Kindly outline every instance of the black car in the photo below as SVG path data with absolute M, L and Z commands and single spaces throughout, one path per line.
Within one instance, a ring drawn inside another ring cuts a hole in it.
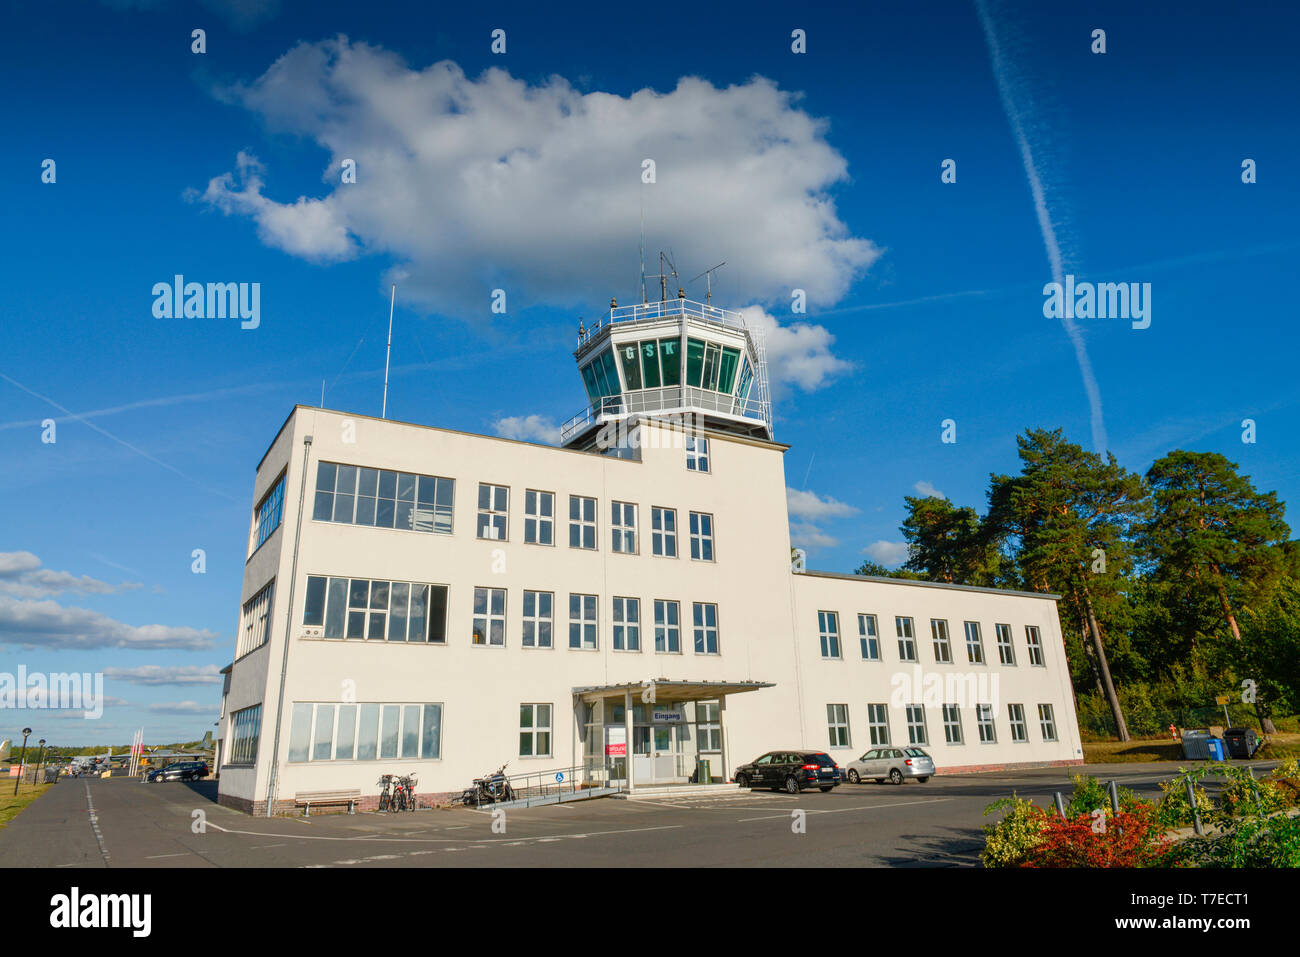
M 147 773 L 146 780 L 151 783 L 162 783 L 166 781 L 189 781 L 198 780 L 208 775 L 209 771 L 207 764 L 201 761 L 190 761 L 173 763 L 160 768 L 152 769 Z
M 796 794 L 806 788 L 816 787 L 826 793 L 841 783 L 842 776 L 839 768 L 830 756 L 824 752 L 801 750 L 797 751 L 774 751 L 766 753 L 754 761 L 736 769 L 734 780 L 740 787 L 783 789 L 789 793 Z

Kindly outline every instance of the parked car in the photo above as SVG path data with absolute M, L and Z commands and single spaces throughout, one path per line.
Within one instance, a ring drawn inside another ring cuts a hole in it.
M 150 783 L 161 783 L 169 781 L 189 781 L 198 780 L 208 775 L 209 771 L 207 764 L 201 761 L 174 762 L 161 768 L 150 769 L 146 776 L 146 781 Z
M 800 750 L 796 751 L 774 751 L 766 753 L 752 762 L 736 769 L 734 780 L 741 787 L 782 789 L 795 795 L 805 788 L 817 787 L 823 792 L 828 792 L 841 783 L 842 777 L 839 767 L 825 752 Z
M 881 747 L 869 750 L 855 761 L 849 762 L 846 767 L 848 781 L 856 784 L 867 778 L 871 778 L 882 784 L 887 777 L 892 783 L 901 785 L 906 778 L 913 778 L 922 783 L 926 782 L 935 770 L 933 759 L 919 747 Z

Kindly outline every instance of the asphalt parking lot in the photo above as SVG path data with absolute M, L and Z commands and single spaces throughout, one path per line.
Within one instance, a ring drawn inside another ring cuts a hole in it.
M 445 809 L 393 814 L 320 814 L 307 818 L 254 818 L 216 804 L 216 782 L 145 786 L 131 778 L 63 779 L 0 832 L 0 866 L 56 868 L 156 867 L 325 867 L 808 866 L 977 867 L 986 805 L 1013 792 L 1047 805 L 1056 789 L 1070 794 L 1069 769 L 1054 768 L 934 777 L 928 783 L 842 785 L 830 793 L 729 792 L 725 795 L 630 801 L 611 798 L 503 812 Z M 1158 782 L 1174 776 L 1176 764 L 1109 765 L 1086 767 L 1083 773 L 1114 780 L 1146 797 L 1159 797 Z M 1272 763 L 1253 762 L 1260 773 Z

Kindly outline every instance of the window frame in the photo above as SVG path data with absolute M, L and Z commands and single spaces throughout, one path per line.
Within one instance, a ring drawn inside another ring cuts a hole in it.
M 872 613 L 857 613 L 861 654 L 864 661 L 874 661 L 879 662 L 883 660 L 879 632 L 877 616 Z M 871 624 L 871 634 L 867 634 L 864 629 L 864 623 L 869 620 Z M 867 655 L 868 647 L 874 647 L 874 655 Z
M 634 555 L 639 554 L 638 517 L 638 504 L 629 502 L 616 500 L 611 500 L 610 526 L 611 530 L 611 554 Z
M 1027 650 L 1031 667 L 1046 667 L 1045 651 L 1039 626 L 1035 625 L 1025 625 L 1026 633 Z
M 718 621 L 718 607 L 716 603 L 702 602 L 692 602 L 692 620 L 693 646 L 695 655 L 715 656 L 720 655 L 720 631 Z M 711 626 L 708 621 L 708 612 L 711 608 L 713 621 Z M 712 636 L 712 650 L 708 649 L 710 632 Z M 698 624 L 697 618 L 701 619 Z
M 1054 708 L 1052 703 L 1039 703 L 1037 707 L 1038 716 L 1040 727 L 1040 736 L 1044 742 L 1059 742 L 1059 735 L 1054 714 Z
M 842 648 L 839 629 L 838 612 L 829 610 L 818 609 L 818 623 L 819 643 L 822 660 L 842 660 Z M 834 653 L 829 652 L 833 649 Z
M 827 703 L 828 738 L 830 742 L 829 749 L 850 749 L 852 745 L 849 710 L 847 703 Z M 837 741 L 836 730 L 842 731 L 842 741 Z M 837 720 L 842 714 L 842 721 Z
M 905 706 L 905 720 L 908 730 L 908 738 L 910 746 L 929 746 L 928 733 L 928 728 L 924 705 L 915 703 Z
M 872 703 L 868 702 L 867 709 L 869 737 L 873 748 L 880 747 L 892 747 L 888 705 L 884 703 Z
M 611 636 L 611 651 L 623 653 L 640 653 L 642 649 L 640 638 L 641 622 L 639 598 L 626 596 L 614 596 L 611 600 L 612 627 Z M 635 620 L 629 620 L 628 614 L 629 606 L 634 610 Z
M 941 709 L 942 720 L 944 725 L 945 743 L 950 746 L 965 745 L 964 734 L 959 705 L 954 703 L 952 704 L 942 704 Z M 955 728 L 955 738 L 953 732 Z
M 1012 743 L 1029 743 L 1028 726 L 1023 703 L 1008 703 L 1008 713 Z M 1016 733 L 1019 726 L 1019 734 Z
M 253 544 L 250 555 L 258 551 L 282 524 L 285 487 L 287 472 L 287 467 L 278 477 L 255 507 L 253 519 Z M 266 511 L 269 506 L 273 511 Z
M 1000 665 L 1012 667 L 1016 666 L 1017 662 L 1014 648 L 1012 628 L 1011 624 L 995 623 L 995 641 L 998 649 Z
M 554 592 L 540 590 L 524 589 L 521 604 L 521 647 L 528 649 L 544 649 L 549 650 L 555 647 L 554 609 L 555 597 Z M 539 611 L 540 600 L 544 596 L 549 597 L 550 613 L 543 616 Z M 540 638 L 543 624 L 549 625 L 549 635 L 545 644 L 541 643 Z M 531 616 L 528 613 L 530 595 L 532 599 L 534 612 Z M 530 624 L 532 636 L 530 641 Z
M 987 665 L 987 657 L 984 650 L 982 636 L 982 628 L 979 622 L 967 620 L 963 622 L 969 664 Z M 971 633 L 971 626 L 974 626 L 975 638 L 972 642 Z M 973 649 L 978 650 L 978 661 L 973 653 Z
M 716 562 L 716 553 L 714 529 L 714 514 L 710 513 L 690 511 L 688 522 L 688 533 L 690 541 L 690 554 L 691 560 L 711 563 Z M 707 520 L 708 532 L 703 531 Z M 708 557 L 703 557 L 707 546 Z
M 524 543 L 551 547 L 555 547 L 555 492 L 533 489 L 525 489 L 524 522 Z M 546 496 L 550 503 L 550 515 L 546 516 L 537 511 L 529 512 L 529 497 L 533 498 L 535 510 Z M 538 534 L 543 527 L 549 527 L 550 541 L 539 541 Z M 530 525 L 532 530 L 532 536 L 530 539 Z
M 680 558 L 680 551 L 677 545 L 678 535 L 677 510 L 674 508 L 651 505 L 651 523 L 652 557 Z M 665 527 L 664 517 L 670 517 L 671 530 Z M 666 549 L 671 546 L 671 555 Z
M 655 654 L 682 655 L 680 602 L 671 599 L 653 599 L 653 621 Z M 673 622 L 669 622 L 668 613 L 670 606 L 675 613 Z M 670 647 L 674 643 L 676 647 Z
M 949 631 L 947 619 L 930 618 L 932 637 L 932 647 L 935 657 L 936 664 L 953 664 L 950 629 Z
M 553 757 L 554 737 L 554 710 L 553 703 L 541 702 L 522 702 L 519 706 L 519 759 L 541 758 L 548 759 Z M 540 735 L 545 735 L 546 750 L 542 751 L 537 748 L 537 742 Z M 523 744 L 526 735 L 531 742 L 531 751 L 524 753 Z M 540 722 L 539 709 L 546 709 L 546 722 L 543 726 Z M 524 709 L 528 709 L 530 724 L 524 725 Z
M 899 661 L 907 663 L 919 663 L 919 656 L 915 636 L 914 618 L 907 616 L 896 616 L 896 635 L 899 653 Z
M 476 501 L 476 541 L 509 542 L 509 516 L 511 492 L 510 486 L 479 481 L 478 486 L 478 497 Z M 482 535 L 484 528 L 495 529 L 498 516 L 501 520 L 502 530 L 501 537 Z M 496 491 L 504 491 L 506 500 L 504 509 L 496 508 Z M 485 508 L 480 504 L 484 489 L 488 489 L 488 507 Z M 487 517 L 487 523 L 482 522 Z
M 488 586 L 474 586 L 471 610 L 471 646 L 476 647 L 503 648 L 507 645 L 508 597 L 508 589 Z M 475 632 L 480 621 L 486 626 L 483 640 L 475 640 Z M 494 623 L 500 625 L 500 641 L 491 641 Z M 500 598 L 501 612 L 493 612 L 494 600 L 498 594 Z M 483 613 L 478 612 L 480 592 L 484 595 L 484 609 Z
M 569 592 L 568 630 L 569 634 L 568 648 L 572 651 L 599 651 L 599 600 L 597 595 L 585 593 L 577 593 Z M 579 599 L 578 606 L 579 618 L 574 617 L 574 598 Z M 586 645 L 587 628 L 591 628 L 592 644 Z M 586 613 L 587 603 L 586 599 L 590 599 L 592 612 L 589 619 Z M 575 624 L 578 629 L 576 633 L 579 640 L 578 644 L 574 644 Z
M 598 519 L 599 513 L 599 501 L 598 497 L 578 495 L 570 493 L 569 498 L 569 548 L 592 551 L 599 551 Z M 591 516 L 590 521 L 584 517 L 586 503 L 591 503 Z M 592 544 L 588 546 L 583 543 L 589 530 Z M 578 506 L 579 516 L 575 519 L 573 514 L 575 502 Z M 578 532 L 579 544 L 574 544 L 574 531 Z
M 708 475 L 711 471 L 711 456 L 708 437 L 689 434 L 685 436 L 684 444 L 686 455 L 686 470 Z M 699 464 L 702 459 L 703 467 Z M 702 447 L 695 445 L 701 443 Z

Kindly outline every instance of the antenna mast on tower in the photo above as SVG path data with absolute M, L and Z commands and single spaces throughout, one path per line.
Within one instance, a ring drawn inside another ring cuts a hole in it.
M 727 264 L 724 261 L 706 270 L 692 279 L 692 283 L 702 277 L 706 278 L 706 304 L 711 306 L 711 274 Z

